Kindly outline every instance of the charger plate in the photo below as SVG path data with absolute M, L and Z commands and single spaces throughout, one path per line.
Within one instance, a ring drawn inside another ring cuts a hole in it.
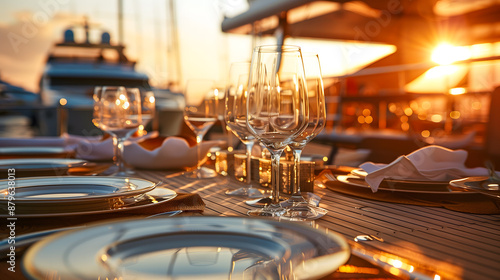
M 437 191 L 446 191 L 450 181 L 436 181 L 426 180 L 404 179 L 399 179 L 385 178 L 382 182 L 380 188 L 388 188 L 398 190 L 408 190 Z M 351 175 L 364 179 L 368 174 L 367 172 L 360 168 L 351 170 Z
M 135 178 L 105 177 L 83 176 L 51 176 L 47 177 L 36 177 L 16 179 L 15 181 L 4 180 L 0 180 L 0 208 L 7 211 L 14 201 L 15 205 L 15 214 L 29 214 L 38 213 L 42 214 L 71 212 L 94 211 L 98 209 L 111 209 L 124 206 L 127 203 L 125 199 L 136 198 L 154 189 L 157 185 L 152 182 L 147 180 Z M 15 189 L 9 189 L 9 183 L 15 183 Z M 13 202 L 11 197 L 15 197 Z
M 428 181 L 423 181 L 427 183 L 422 184 L 421 181 L 388 181 L 384 180 L 381 184 L 378 189 L 380 191 L 388 191 L 406 193 L 447 193 L 454 192 L 447 188 L 448 182 L 444 183 L 440 182 L 433 183 Z M 338 181 L 349 185 L 370 189 L 369 185 L 364 179 L 357 176 L 349 175 L 340 175 L 335 177 Z M 453 193 L 464 193 L 462 192 L 456 191 Z
M 160 203 L 164 203 L 173 199 L 178 196 L 176 192 L 167 188 L 161 187 L 135 197 L 129 197 L 113 199 L 101 202 L 100 201 L 88 203 L 72 203 L 53 205 L 24 205 L 20 208 L 18 203 L 15 210 L 15 218 L 53 218 L 57 217 L 62 218 L 74 217 L 86 215 L 106 214 L 110 214 L 128 211 L 133 211 L 152 206 Z M 0 218 L 6 218 L 11 217 L 7 210 L 0 215 Z
M 338 234 L 324 230 L 315 229 L 304 225 L 259 218 L 191 216 L 187 217 L 132 220 L 104 224 L 54 235 L 36 244 L 29 249 L 22 261 L 22 267 L 25 274 L 31 279 L 45 279 L 46 275 L 56 275 L 61 279 L 218 279 L 317 279 L 332 273 L 350 257 L 350 249 L 345 239 Z
M 7 178 L 9 174 L 13 174 L 16 178 L 25 177 L 30 177 L 52 175 L 66 175 L 69 169 L 73 167 L 83 166 L 89 163 L 85 160 L 66 158 L 18 158 L 14 159 L 0 159 L 0 178 Z
M 450 185 L 460 190 L 480 193 L 500 200 L 500 181 L 484 176 L 476 176 L 474 177 L 469 177 L 450 181 Z
M 112 177 L 84 176 L 50 176 L 46 177 L 41 177 L 21 178 L 15 180 L 15 199 L 17 203 L 50 203 L 69 202 L 87 202 L 92 200 L 105 199 L 116 197 L 134 196 L 148 192 L 155 188 L 155 184 L 148 180 L 136 178 Z M 2 201 L 8 198 L 8 192 L 9 180 L 0 180 L 0 192 L 3 196 L 1 197 Z
M 33 154 L 40 157 L 59 157 L 72 154 L 74 152 L 63 147 L 38 146 L 29 146 L 27 147 L 0 147 L 0 156 L 10 157 L 14 158 L 15 157 L 29 157 L 34 158 Z

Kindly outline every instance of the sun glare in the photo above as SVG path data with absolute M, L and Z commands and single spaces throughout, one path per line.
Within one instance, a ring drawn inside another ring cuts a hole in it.
M 436 47 L 432 54 L 431 59 L 435 62 L 441 65 L 448 65 L 457 61 L 469 59 L 471 55 L 469 47 L 459 46 L 454 46 L 450 44 L 446 43 L 442 43 Z

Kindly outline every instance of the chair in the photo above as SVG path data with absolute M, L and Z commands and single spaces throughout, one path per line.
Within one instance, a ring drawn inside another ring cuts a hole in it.
M 489 113 L 488 122 L 486 126 L 485 143 L 484 150 L 485 154 L 485 158 L 492 161 L 496 167 L 496 169 L 500 168 L 500 87 L 496 87 L 491 94 Z

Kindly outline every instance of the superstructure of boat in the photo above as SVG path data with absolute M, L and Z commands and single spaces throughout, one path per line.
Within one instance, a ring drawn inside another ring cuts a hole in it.
M 40 101 L 46 109 L 40 111 L 40 134 L 45 135 L 56 135 L 61 132 L 61 125 L 65 126 L 62 130 L 66 130 L 68 133 L 81 135 L 96 134 L 96 129 L 92 123 L 93 91 L 96 86 L 118 86 L 137 87 L 143 90 L 151 90 L 148 76 L 135 70 L 135 62 L 128 59 L 124 52 L 125 46 L 111 44 L 109 32 L 102 32 L 100 43 L 92 43 L 89 39 L 89 26 L 86 21 L 84 25 L 85 37 L 84 42 L 76 42 L 72 28 L 65 30 L 63 42 L 55 44 L 48 56 L 45 68 L 40 81 Z

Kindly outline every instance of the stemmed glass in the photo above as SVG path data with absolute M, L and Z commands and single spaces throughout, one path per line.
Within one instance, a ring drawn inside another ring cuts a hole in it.
M 325 125 L 326 119 L 325 98 L 319 58 L 317 54 L 303 54 L 303 58 L 308 92 L 309 116 L 309 120 L 306 129 L 295 138 L 289 146 L 292 149 L 294 157 L 294 180 L 292 196 L 288 200 L 281 203 L 283 207 L 287 208 L 287 212 L 284 216 L 296 218 L 309 219 L 313 219 L 319 217 L 325 210 L 308 203 L 301 194 L 300 187 L 300 163 L 302 150 L 308 143 L 322 131 Z
M 156 108 L 155 107 L 156 102 L 154 94 L 154 92 L 150 90 L 148 90 L 141 93 L 141 117 L 142 121 L 141 123 L 142 129 L 145 129 L 147 125 L 151 122 L 155 115 Z M 126 89 L 129 90 L 129 88 Z
M 95 89 L 94 96 L 94 104 L 93 121 L 94 125 L 104 131 L 108 132 L 113 137 L 114 155 L 116 169 L 109 175 L 124 176 L 128 175 L 123 161 L 124 141 L 134 133 L 142 122 L 141 107 L 141 98 L 139 89 L 132 89 L 128 90 L 124 87 L 103 86 Z
M 258 189 L 252 187 L 251 180 L 251 156 L 252 148 L 256 140 L 254 136 L 249 131 L 246 124 L 246 111 L 248 79 L 250 68 L 250 62 L 239 62 L 237 63 L 232 63 L 230 68 L 229 79 L 226 91 L 225 106 L 224 115 L 226 124 L 236 137 L 242 141 L 246 147 L 246 173 L 245 186 L 234 190 L 229 190 L 225 192 L 228 195 L 243 196 L 251 198 L 256 198 L 264 196 Z
M 279 165 L 280 157 L 285 147 L 291 143 L 307 126 L 309 113 L 306 83 L 300 46 L 275 46 L 261 46 L 255 48 L 252 57 L 247 100 L 247 124 L 249 131 L 271 152 L 271 179 L 272 191 L 270 204 L 262 208 L 249 211 L 247 215 L 258 216 L 269 216 L 278 217 L 284 214 L 285 210 L 279 203 Z
M 185 93 L 185 99 L 186 105 L 184 111 L 184 119 L 186 123 L 196 135 L 198 161 L 197 168 L 190 172 L 185 173 L 185 176 L 191 178 L 212 178 L 217 176 L 217 174 L 214 170 L 201 166 L 203 162 L 201 158 L 201 143 L 205 135 L 208 131 L 218 119 L 216 108 L 216 101 L 217 97 L 213 81 L 209 80 L 189 80 L 187 83 Z

